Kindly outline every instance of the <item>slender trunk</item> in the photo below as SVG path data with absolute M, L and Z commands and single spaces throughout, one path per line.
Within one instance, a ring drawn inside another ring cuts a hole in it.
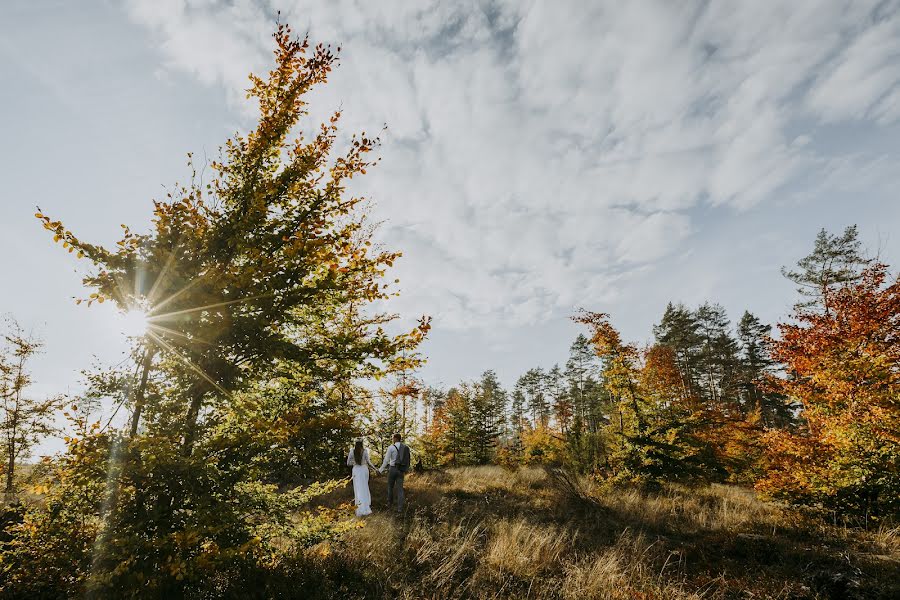
M 15 460 L 15 456 L 14 445 L 10 443 L 10 447 L 8 451 L 8 460 L 6 476 L 5 493 L 8 500 L 11 499 L 14 493 L 14 482 Z
M 639 434 L 643 434 L 645 428 L 634 386 L 633 382 L 629 381 L 628 386 L 633 410 L 635 414 L 636 422 Z
M 206 385 L 199 384 L 191 396 L 191 401 L 186 418 L 186 424 L 184 438 L 183 455 L 187 457 L 191 455 L 196 436 L 197 422 L 203 399 L 206 393 Z
M 135 395 L 135 401 L 130 428 L 130 437 L 134 438 L 137 433 L 140 419 L 145 399 L 145 393 L 152 361 L 156 351 L 155 347 L 148 344 L 144 354 L 141 368 L 142 370 L 140 382 Z
M 402 405 L 401 433 L 405 436 L 406 434 L 406 408 L 407 410 L 406 401 L 406 397 L 405 392 L 401 399 Z

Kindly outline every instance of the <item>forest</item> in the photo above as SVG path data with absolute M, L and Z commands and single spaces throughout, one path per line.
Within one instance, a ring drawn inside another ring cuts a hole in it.
M 641 345 L 624 339 L 602 306 L 573 307 L 572 319 L 582 330 L 557 364 L 530 367 L 507 389 L 491 369 L 444 390 L 418 376 L 432 319 L 387 312 L 396 288 L 389 271 L 401 254 L 380 244 L 363 199 L 347 192 L 349 182 L 377 166 L 378 137 L 341 132 L 341 111 L 312 131 L 299 132 L 311 90 L 326 83 L 337 51 L 278 26 L 272 71 L 250 78 L 249 96 L 259 107 L 256 129 L 229 138 L 209 165 L 198 166 L 188 154 L 188 179 L 148 206 L 148 223 L 123 227 L 114 248 L 84 240 L 55 217 L 38 209 L 35 218 L 68 261 L 87 265 L 82 308 L 109 303 L 138 325 L 127 362 L 85 368 L 83 392 L 42 399 L 31 394 L 30 363 L 43 344 L 24 327 L 9 321 L 0 344 L 0 425 L 5 493 L 0 525 L 0 598 L 888 598 L 900 595 L 900 282 L 895 272 L 861 245 L 856 227 L 818 233 L 807 255 L 782 272 L 798 288 L 779 323 L 764 323 L 748 309 L 735 321 L 713 299 L 696 307 L 672 301 L 652 326 L 653 342 Z M 380 460 L 394 433 L 401 433 L 413 451 L 407 513 L 393 518 L 376 502 L 373 518 L 354 518 L 347 487 L 346 450 L 358 435 Z M 65 436 L 65 451 L 32 461 L 35 445 L 50 435 Z

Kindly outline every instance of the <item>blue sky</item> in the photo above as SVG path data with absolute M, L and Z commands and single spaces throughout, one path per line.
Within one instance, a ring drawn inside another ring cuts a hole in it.
M 74 306 L 82 267 L 52 244 L 32 215 L 37 205 L 87 239 L 112 243 L 124 222 L 139 230 L 149 222 L 150 201 L 186 174 L 185 153 L 210 154 L 234 131 L 252 127 L 252 109 L 242 97 L 248 71 L 267 69 L 275 13 L 314 40 L 342 45 L 341 64 L 327 86 L 315 92 L 309 125 L 342 106 L 345 131 L 378 131 L 386 123 L 381 165 L 356 189 L 372 199 L 382 241 L 406 253 L 394 272 L 402 280 L 403 296 L 392 306 L 410 322 L 422 312 L 435 316 L 425 379 L 450 384 L 494 367 L 506 383 L 531 366 L 563 361 L 577 328 L 566 319 L 578 307 L 609 311 L 628 338 L 645 342 L 667 301 L 720 301 L 736 319 L 746 307 L 771 322 L 784 318 L 795 297 L 778 270 L 806 253 L 817 230 L 857 223 L 866 246 L 889 262 L 899 260 L 900 2 L 686 2 L 480 1 L 438 2 L 153 0 L 68 2 L 8 0 L 0 4 L 0 108 L 4 132 L 0 155 L 4 183 L 0 197 L 0 313 L 9 313 L 46 339 L 46 352 L 35 364 L 36 394 L 78 390 L 79 371 L 91 366 L 92 355 L 105 362 L 121 360 L 124 346 L 111 308 Z

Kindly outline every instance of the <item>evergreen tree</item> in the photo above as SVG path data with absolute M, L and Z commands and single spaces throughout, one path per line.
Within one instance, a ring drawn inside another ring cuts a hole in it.
M 704 380 L 704 396 L 707 401 L 725 407 L 736 405 L 736 393 L 738 362 L 737 358 L 738 348 L 737 343 L 730 333 L 730 324 L 723 307 L 717 304 L 704 303 L 694 314 L 698 326 L 697 331 L 700 338 L 700 345 L 697 363 Z
M 667 346 L 672 349 L 679 374 L 679 382 L 682 398 L 699 396 L 700 367 L 699 365 L 702 337 L 699 331 L 699 324 L 694 313 L 682 304 L 674 305 L 670 302 L 666 308 L 659 324 L 655 326 L 653 330 L 657 343 Z
M 538 367 L 528 370 L 524 375 L 520 377 L 517 383 L 517 387 L 521 388 L 525 396 L 528 409 L 531 415 L 531 421 L 534 427 L 547 427 L 549 423 L 550 409 L 545 388 L 545 374 L 542 368 Z
M 492 458 L 499 434 L 497 418 L 497 401 L 503 406 L 502 390 L 499 385 L 495 374 L 491 371 L 486 371 L 478 383 L 463 388 L 463 393 L 467 392 L 469 396 L 469 434 L 472 446 L 470 452 L 476 464 L 485 464 Z
M 839 288 L 859 281 L 862 272 L 872 261 L 863 256 L 856 225 L 847 226 L 842 235 L 833 235 L 823 228 L 817 235 L 812 252 L 798 261 L 796 269 L 782 268 L 782 274 L 798 285 L 797 291 L 805 298 L 796 304 L 795 308 L 810 308 L 828 313 L 830 309 L 830 297 Z
M 446 402 L 442 408 L 443 416 L 446 421 L 445 431 L 445 438 L 443 444 L 444 451 L 450 463 L 455 466 L 470 464 L 474 461 L 475 438 L 471 406 L 473 393 L 470 384 L 463 384 L 459 387 L 451 388 L 448 392 Z
M 795 419 L 794 415 L 797 408 L 782 394 L 767 390 L 764 382 L 777 371 L 777 363 L 771 357 L 771 325 L 764 324 L 752 313 L 745 311 L 738 325 L 737 332 L 740 345 L 740 366 L 739 385 L 742 404 L 746 412 L 752 409 L 758 410 L 764 427 L 768 428 L 790 426 Z
M 570 354 L 565 366 L 565 375 L 569 383 L 575 419 L 582 425 L 587 425 L 589 421 L 590 404 L 587 389 L 592 378 L 593 372 L 597 370 L 597 357 L 587 337 L 580 333 L 570 347 Z
M 522 448 L 522 436 L 526 421 L 525 411 L 526 403 L 525 394 L 521 386 L 518 382 L 511 396 L 509 420 L 510 424 L 509 429 L 509 444 L 515 456 L 520 456 Z
M 671 348 L 660 345 L 643 353 L 635 345 L 624 343 L 605 313 L 582 312 L 573 319 L 592 329 L 591 341 L 603 362 L 603 382 L 615 404 L 614 418 L 607 428 L 610 440 L 606 462 L 608 474 L 613 481 L 649 483 L 669 478 L 704 477 L 708 473 L 707 445 L 694 434 L 698 420 L 693 418 L 689 408 L 676 401 L 678 394 L 673 382 L 678 378 Z
M 441 407 L 445 401 L 446 393 L 438 387 L 428 386 L 422 392 L 421 396 L 423 408 L 421 429 L 426 432 L 431 426 L 435 414 Z
M 402 419 L 400 397 L 390 393 L 381 393 L 376 403 L 367 427 L 367 435 L 369 446 L 377 450 L 383 456 L 391 441 L 393 435 L 401 431 Z
M 572 413 L 572 406 L 571 399 L 564 375 L 558 364 L 555 364 L 546 375 L 546 390 L 550 400 L 551 406 L 556 423 L 557 429 L 564 434 L 569 430 Z

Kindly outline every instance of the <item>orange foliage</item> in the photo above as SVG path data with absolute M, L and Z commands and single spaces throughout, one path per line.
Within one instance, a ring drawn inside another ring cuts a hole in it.
M 786 365 L 790 378 L 774 382 L 787 394 L 802 404 L 806 426 L 801 433 L 771 432 L 767 437 L 770 472 L 757 486 L 770 495 L 843 512 L 871 516 L 898 509 L 900 494 L 898 467 L 900 463 L 900 282 L 887 283 L 887 266 L 878 264 L 866 270 L 859 282 L 845 287 L 834 293 L 825 312 L 800 311 L 797 315 L 798 324 L 780 324 L 781 340 L 775 343 L 774 356 Z

